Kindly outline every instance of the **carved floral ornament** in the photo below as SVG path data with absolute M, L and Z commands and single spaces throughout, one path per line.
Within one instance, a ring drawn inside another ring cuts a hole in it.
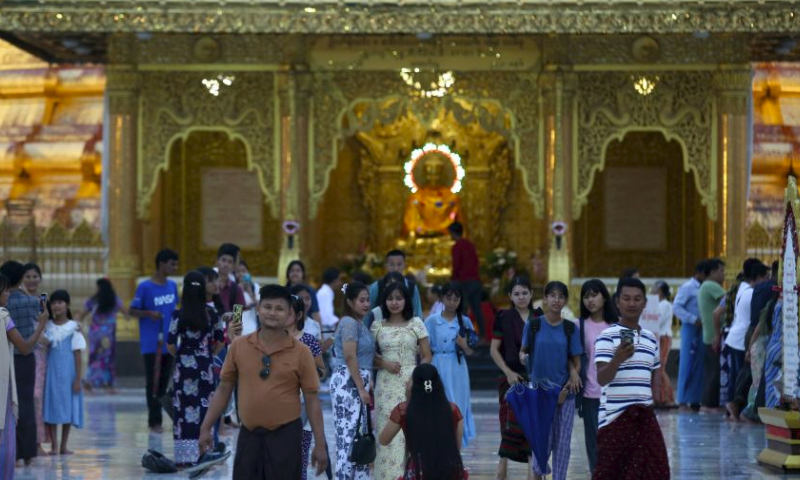
M 644 95 L 632 85 L 630 73 L 623 72 L 581 73 L 578 85 L 574 146 L 576 153 L 573 167 L 577 173 L 577 180 L 574 184 L 573 216 L 578 219 L 593 187 L 595 174 L 605 167 L 606 148 L 610 142 L 623 139 L 626 133 L 632 131 L 659 131 L 668 140 L 676 140 L 681 146 L 685 169 L 693 173 L 696 188 L 711 220 L 716 220 L 717 166 L 715 140 L 717 132 L 714 81 L 714 74 L 710 72 L 661 72 L 657 75 L 650 73 L 632 77 L 658 79 L 658 84 Z
M 501 135 L 508 140 L 537 216 L 543 216 L 544 168 L 541 149 L 543 134 L 539 117 L 538 95 L 530 93 L 538 91 L 536 74 L 525 72 L 473 72 L 459 75 L 459 90 L 441 98 L 398 95 L 398 84 L 403 85 L 395 72 L 376 72 L 370 75 L 358 73 L 315 74 L 315 81 L 312 116 L 313 143 L 310 153 L 310 215 L 314 217 L 328 187 L 331 172 L 336 168 L 338 152 L 344 140 L 360 131 L 371 131 L 376 124 L 388 125 L 409 114 L 417 118 L 420 123 L 429 127 L 443 110 L 461 124 L 478 123 L 484 131 Z
M 242 141 L 247 152 L 248 167 L 258 175 L 265 201 L 275 217 L 277 210 L 277 193 L 274 188 L 277 171 L 274 135 L 274 75 L 270 73 L 256 73 L 240 72 L 236 74 L 236 81 L 219 92 L 219 96 L 209 95 L 209 91 L 202 81 L 205 75 L 197 72 L 150 72 L 142 75 L 141 90 L 137 192 L 137 215 L 142 219 L 147 218 L 151 199 L 157 185 L 159 172 L 168 169 L 171 147 L 174 142 L 187 137 L 192 131 L 213 130 L 226 132 L 230 138 Z
M 792 1 L 735 1 L 677 2 L 667 1 L 609 2 L 589 8 L 576 0 L 556 2 L 530 1 L 496 3 L 492 1 L 472 2 L 418 2 L 401 6 L 401 0 L 396 5 L 370 6 L 366 4 L 335 2 L 310 8 L 293 2 L 226 2 L 209 2 L 139 0 L 134 2 L 85 1 L 29 3 L 12 0 L 5 2 L 0 21 L 0 30 L 19 32 L 134 32 L 253 33 L 303 33 L 324 34 L 335 33 L 380 34 L 413 32 L 448 33 L 628 33 L 759 32 L 778 33 L 798 31 L 800 10 Z

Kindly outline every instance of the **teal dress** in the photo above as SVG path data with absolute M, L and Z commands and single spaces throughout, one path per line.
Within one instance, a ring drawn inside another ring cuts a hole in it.
M 426 321 L 425 325 L 428 332 L 433 357 L 432 362 L 439 372 L 448 400 L 457 405 L 463 416 L 464 423 L 462 443 L 463 447 L 467 447 L 470 441 L 476 437 L 475 423 L 471 408 L 470 377 L 466 357 L 457 345 L 456 341 L 460 329 L 458 320 L 455 318 L 449 321 L 439 314 L 430 316 Z M 474 347 L 478 340 L 469 317 L 462 316 L 465 331 L 461 332 L 466 338 L 470 346 Z
M 73 392 L 73 383 L 76 378 L 76 368 L 74 356 L 74 351 L 86 349 L 86 341 L 78 329 L 78 323 L 71 320 L 62 325 L 55 325 L 51 320 L 45 330 L 45 335 L 50 342 L 48 352 L 44 397 L 43 416 L 44 423 L 58 425 L 70 424 L 78 429 L 83 427 L 83 399 L 82 390 L 77 393 Z

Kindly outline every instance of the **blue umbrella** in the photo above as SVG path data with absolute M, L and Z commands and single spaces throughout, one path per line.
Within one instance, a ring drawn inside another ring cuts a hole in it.
M 547 468 L 550 433 L 560 393 L 562 388 L 549 382 L 537 382 L 529 386 L 519 383 L 511 387 L 506 394 L 506 400 L 514 413 L 525 437 L 528 441 L 538 464 L 543 469 Z

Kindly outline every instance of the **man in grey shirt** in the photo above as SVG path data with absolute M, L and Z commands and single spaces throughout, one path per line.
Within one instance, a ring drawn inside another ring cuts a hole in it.
M 15 378 L 16 382 L 19 408 L 16 432 L 17 440 L 17 459 L 23 459 L 27 466 L 37 454 L 37 429 L 35 416 L 34 397 L 36 362 L 34 354 L 23 355 L 15 347 L 14 356 Z M 20 262 L 12 261 L 7 261 L 0 268 L 0 273 L 9 278 L 10 292 L 7 308 L 20 334 L 26 340 L 34 333 L 37 320 L 46 321 L 48 316 L 43 313 L 44 309 L 42 303 L 38 298 L 29 296 L 19 288 L 24 274 L 24 266 Z

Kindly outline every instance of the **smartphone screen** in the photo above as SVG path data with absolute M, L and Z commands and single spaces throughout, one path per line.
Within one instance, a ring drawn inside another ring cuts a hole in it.
M 232 322 L 236 322 L 240 323 L 242 322 L 243 306 L 244 305 L 239 304 L 235 304 L 233 307 L 233 315 Z

